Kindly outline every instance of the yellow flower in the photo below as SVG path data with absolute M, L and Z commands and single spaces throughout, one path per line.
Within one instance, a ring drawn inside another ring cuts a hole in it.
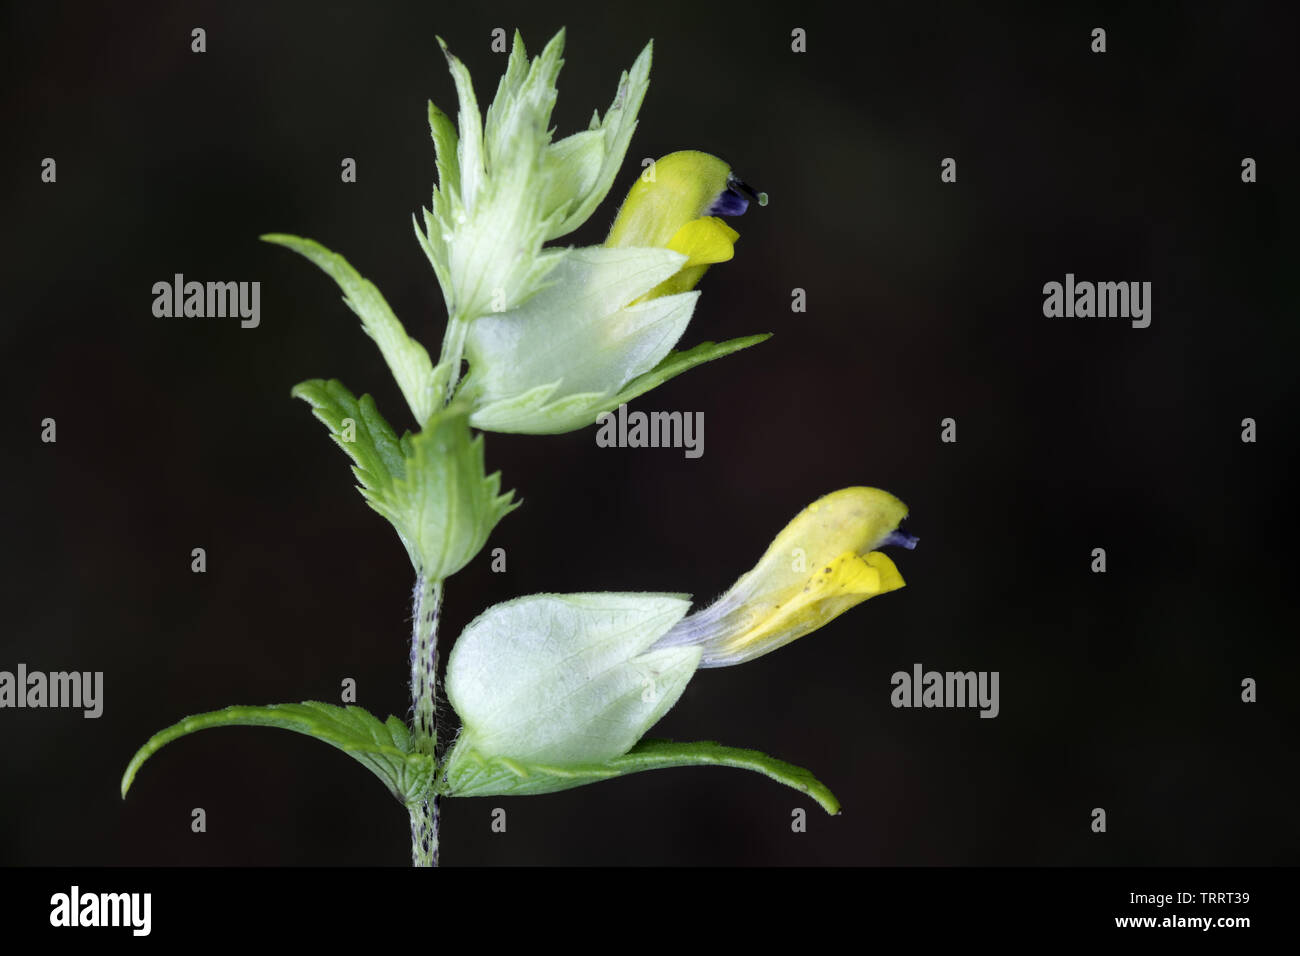
M 755 567 L 743 576 L 713 605 L 682 620 L 654 645 L 658 648 L 695 644 L 702 648 L 700 667 L 717 667 L 741 663 L 776 649 L 820 627 L 864 600 L 903 587 L 905 582 L 891 559 L 876 548 L 890 544 L 912 549 L 918 539 L 897 530 L 908 508 L 892 494 L 874 488 L 851 487 L 828 494 L 808 506 L 779 533 Z
M 464 354 L 470 367 L 458 393 L 472 408 L 471 425 L 483 430 L 537 434 L 561 433 L 588 426 L 607 413 L 686 370 L 761 341 L 767 336 L 753 336 L 681 350 L 674 349 L 686 331 L 700 294 L 694 287 L 710 264 L 731 259 L 738 234 L 717 217 L 743 214 L 752 198 L 762 204 L 767 200 L 732 175 L 726 163 L 703 152 L 687 151 L 665 155 L 633 185 L 618 212 L 605 246 L 565 249 L 541 289 L 526 300 L 499 313 L 482 314 L 467 327 Z
M 711 154 L 690 150 L 673 152 L 657 160 L 632 187 L 618 213 L 606 241 L 605 247 L 665 247 L 689 257 L 677 273 L 660 283 L 638 302 L 690 290 L 697 284 L 709 265 L 731 260 L 739 234 L 718 217 L 743 215 L 751 198 L 766 206 L 767 194 L 758 193 L 732 174 L 727 164 Z

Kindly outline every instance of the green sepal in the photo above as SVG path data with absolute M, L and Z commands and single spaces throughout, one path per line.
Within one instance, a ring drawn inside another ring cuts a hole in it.
M 729 747 L 708 741 L 684 743 L 647 739 L 640 742 L 625 754 L 598 765 L 555 767 L 527 765 L 501 757 L 487 758 L 458 743 L 449 755 L 438 775 L 434 788 L 447 796 L 533 795 L 549 793 L 586 785 L 641 771 L 692 766 L 724 766 L 755 771 L 811 797 L 830 815 L 840 813 L 840 804 L 831 791 L 808 770 L 777 759 L 759 751 Z
M 265 241 L 286 247 L 304 256 L 333 278 L 344 294 L 344 301 L 361 320 L 364 330 L 377 344 L 417 422 L 422 424 L 433 412 L 441 396 L 434 388 L 434 370 L 428 353 L 424 346 L 408 336 L 402 324 L 377 288 L 362 276 L 340 255 L 311 240 L 284 234 L 268 234 L 259 237 Z
M 342 707 L 310 701 L 298 703 L 264 706 L 233 706 L 220 710 L 191 716 L 155 734 L 134 755 L 121 780 L 121 795 L 125 797 L 138 771 L 147 759 L 168 743 L 199 730 L 229 726 L 266 726 L 282 728 L 314 737 L 349 754 L 380 778 L 399 802 L 409 806 L 424 798 L 429 791 L 434 768 L 432 755 L 414 752 L 409 730 L 401 720 L 392 715 L 383 723 L 363 708 L 355 706 Z

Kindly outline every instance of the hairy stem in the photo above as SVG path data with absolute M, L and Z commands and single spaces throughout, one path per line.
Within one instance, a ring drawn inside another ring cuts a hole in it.
M 437 729 L 436 698 L 436 680 L 438 659 L 437 628 L 443 589 L 442 580 L 429 580 L 418 570 L 413 595 L 412 641 L 410 662 L 414 746 L 417 751 L 436 757 Z M 438 795 L 431 791 L 425 799 L 410 807 L 413 866 L 438 866 L 438 836 L 439 818 Z M 436 402 L 435 412 L 445 406 L 452 399 L 459 381 L 468 322 L 456 315 L 451 315 L 445 330 L 440 362 L 450 362 L 450 373 L 445 392 L 434 397 Z
M 420 572 L 414 585 L 411 656 L 411 694 L 413 710 L 413 741 L 416 752 L 435 755 L 437 736 L 436 716 L 437 628 L 442 593 L 442 581 L 429 580 Z M 410 808 L 413 866 L 438 866 L 438 796 L 431 792 L 426 799 Z
M 431 793 L 426 799 L 415 805 L 409 807 L 411 826 L 412 852 L 412 865 L 416 867 L 438 867 L 438 797 Z

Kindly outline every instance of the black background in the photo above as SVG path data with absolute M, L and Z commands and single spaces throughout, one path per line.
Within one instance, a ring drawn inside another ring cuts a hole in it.
M 652 82 L 625 166 L 609 198 L 571 242 L 598 243 L 642 159 L 689 147 L 718 153 L 773 200 L 740 219 L 736 260 L 711 270 L 684 345 L 771 330 L 772 341 L 681 376 L 633 407 L 705 412 L 705 452 L 596 448 L 591 428 L 562 437 L 487 436 L 488 462 L 526 502 L 491 538 L 508 552 L 508 573 L 491 574 L 487 552 L 449 583 L 442 646 L 488 604 L 535 591 L 662 590 L 711 599 L 750 566 L 789 517 L 818 495 L 853 483 L 881 486 L 907 501 L 920 548 L 896 557 L 908 588 L 862 605 L 811 637 L 742 667 L 701 672 L 653 735 L 756 747 L 814 770 L 845 805 L 838 819 L 760 776 L 715 769 L 659 771 L 552 796 L 444 802 L 444 863 L 1229 864 L 1297 863 L 1294 614 L 1294 36 L 1269 6 L 1099 5 L 1021 11 L 905 3 L 834 12 L 808 5 L 656 4 L 26 4 L 5 8 L 4 115 L 4 560 L 0 669 L 104 670 L 106 710 L 98 721 L 71 711 L 1 711 L 0 864 L 406 864 L 407 818 L 369 774 L 334 750 L 296 735 L 242 727 L 189 737 L 153 758 L 123 803 L 117 780 L 135 747 L 180 716 L 231 704 L 337 698 L 348 676 L 371 711 L 405 714 L 410 567 L 392 532 L 355 494 L 345 459 L 289 388 L 305 378 L 337 376 L 406 428 L 400 394 L 331 281 L 308 263 L 255 237 L 274 230 L 312 237 L 347 256 L 432 350 L 441 338 L 441 295 L 409 225 L 435 176 L 424 101 L 456 106 L 435 33 L 466 61 L 485 107 L 505 59 L 489 50 L 491 29 L 519 27 L 534 54 L 560 25 L 569 29 L 554 125 L 565 136 L 608 107 L 619 73 L 654 36 Z M 913 665 L 1001 671 L 1001 716 L 891 708 L 889 676 Z M 262 281 L 262 326 L 243 331 L 236 320 L 154 318 L 151 286 L 180 272 L 193 279 Z M 1070 272 L 1082 279 L 1152 281 L 1153 322 L 1043 318 L 1041 286 Z M 1089 52 L 1092 27 L 1108 29 L 1108 53 Z M 359 182 L 340 183 L 341 158 L 357 159 Z M 1240 182 L 1243 156 L 1258 160 L 1259 183 Z M 1089 572 L 1092 548 L 1107 548 L 1108 573 Z M 1239 701 L 1245 676 L 1259 680 L 1259 703 Z M 190 573 L 191 548 L 207 549 L 208 573 Z M 790 52 L 791 28 L 808 30 L 808 53 Z M 945 156 L 958 159 L 957 185 L 938 179 Z M 791 810 L 808 808 L 808 833 L 791 833 Z M 39 442 L 42 418 L 57 419 L 57 444 Z M 39 181 L 44 156 L 58 160 L 57 184 Z M 1239 441 L 1245 416 L 1258 420 L 1258 444 Z M 945 416 L 958 420 L 958 443 L 939 442 Z M 207 810 L 208 833 L 190 832 L 191 808 Z M 189 52 L 194 26 L 206 28 L 208 53 Z M 808 312 L 790 312 L 792 288 L 807 289 Z M 507 808 L 507 833 L 488 828 L 494 806 Z M 1088 827 L 1096 806 L 1108 810 L 1107 834 Z

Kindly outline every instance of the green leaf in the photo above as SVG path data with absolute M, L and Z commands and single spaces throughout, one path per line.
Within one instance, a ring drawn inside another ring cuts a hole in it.
M 661 740 L 644 740 L 625 754 L 601 764 L 561 767 L 527 765 L 504 758 L 486 758 L 458 743 L 449 756 L 438 776 L 437 789 L 449 796 L 530 795 L 550 793 L 642 771 L 691 766 L 727 766 L 759 772 L 814 799 L 829 815 L 839 814 L 840 806 L 833 793 L 808 770 L 776 759 L 759 751 L 729 747 L 712 742 L 679 743 Z
M 603 138 L 603 154 L 599 168 L 594 174 L 591 186 L 576 194 L 579 198 L 564 220 L 548 234 L 548 239 L 554 239 L 567 234 L 582 225 L 591 215 L 610 190 L 625 156 L 637 123 L 637 116 L 648 88 L 653 44 L 649 41 L 635 61 L 630 71 L 621 74 L 615 97 L 602 121 L 597 112 L 592 118 L 588 132 L 600 132 Z M 563 140 L 550 148 L 556 151 L 565 145 Z
M 442 580 L 459 570 L 480 551 L 497 522 L 517 506 L 512 493 L 499 494 L 500 474 L 485 475 L 483 436 L 471 440 L 466 407 L 456 405 L 433 416 L 419 434 L 398 437 L 367 394 L 358 399 L 338 380 L 315 380 L 300 383 L 291 394 L 312 404 L 314 415 L 328 426 L 336 443 L 352 458 L 362 497 L 394 526 L 414 566 L 434 580 Z
M 404 475 L 394 480 L 383 504 L 421 572 L 432 580 L 442 580 L 464 567 L 482 548 L 495 525 L 520 504 L 513 501 L 513 491 L 500 495 L 500 473 L 486 474 L 483 435 L 471 439 L 468 406 L 454 403 L 430 419 L 421 432 L 403 441 L 405 454 Z
M 604 410 L 611 410 L 628 401 L 699 365 L 721 358 L 771 338 L 771 332 L 731 339 L 720 343 L 703 342 L 687 350 L 670 352 L 656 367 L 629 382 Z
M 459 103 L 458 122 L 459 129 L 457 193 L 471 199 L 477 195 L 485 172 L 482 120 L 469 73 L 462 62 L 452 54 L 441 37 L 436 37 L 447 61 L 456 89 Z
M 431 135 L 435 146 L 435 156 L 439 189 L 447 193 L 456 195 L 460 194 L 459 168 L 457 155 L 458 137 L 455 125 L 451 119 L 430 101 L 428 105 L 428 115 Z
M 434 767 L 432 755 L 413 752 L 409 731 L 399 718 L 391 716 L 383 723 L 363 708 L 351 706 L 345 708 L 318 702 L 305 702 L 267 706 L 234 706 L 189 717 L 155 734 L 133 757 L 122 778 L 121 793 L 124 799 L 142 763 L 165 745 L 183 736 L 208 728 L 231 726 L 266 726 L 282 728 L 314 737 L 347 753 L 377 775 L 400 802 L 410 805 L 424 798 L 430 786 Z
M 291 390 L 291 395 L 311 403 L 314 416 L 327 425 L 335 442 L 353 459 L 353 471 L 360 483 L 363 496 L 379 511 L 386 514 L 384 503 L 391 498 L 394 481 L 403 477 L 405 470 L 402 446 L 390 425 L 379 412 L 371 396 L 363 395 L 359 400 L 338 380 L 313 379 L 300 383 Z
M 530 62 L 520 34 L 516 29 L 506 71 L 499 82 L 497 92 L 484 117 L 484 152 L 490 174 L 513 165 L 535 165 L 550 139 L 550 119 L 557 98 L 556 81 L 563 62 L 565 32 L 562 27 L 551 39 L 540 54 Z M 525 155 L 513 155 L 523 148 Z
M 544 153 L 543 199 L 541 205 L 543 213 L 549 220 L 556 211 L 563 213 L 590 195 L 605 162 L 605 133 L 599 129 L 591 129 L 570 135 L 547 147 Z M 548 241 L 573 230 L 574 226 L 565 229 L 565 224 L 552 227 L 555 235 L 547 235 Z
M 417 422 L 422 424 L 437 408 L 439 396 L 432 387 L 433 369 L 427 350 L 418 342 L 408 336 L 403 326 L 377 288 L 363 277 L 341 256 L 311 240 L 284 234 L 268 234 L 260 237 L 265 241 L 283 246 L 297 252 L 314 263 L 336 281 L 344 295 L 344 301 L 361 319 L 364 330 L 377 344 Z
M 416 234 L 439 280 L 450 318 L 462 321 L 516 307 L 531 299 L 567 252 L 542 246 L 569 204 L 557 199 L 547 187 L 551 169 L 544 160 L 550 137 L 550 117 L 556 98 L 555 80 L 560 68 L 564 34 L 561 29 L 537 58 L 529 61 L 518 33 L 505 72 L 483 120 L 467 68 L 440 41 L 456 86 L 458 102 L 457 176 L 443 178 L 424 213 L 424 228 L 414 221 Z M 438 150 L 443 153 L 453 141 L 449 121 L 431 113 L 431 128 Z M 544 210 L 543 201 L 560 202 L 562 208 Z
M 315 416 L 327 425 L 334 440 L 354 461 L 353 473 L 360 483 L 359 490 L 370 506 L 393 524 L 413 564 L 417 561 L 415 549 L 408 536 L 402 514 L 394 509 L 396 483 L 405 476 L 405 456 L 403 443 L 380 413 L 370 395 L 364 395 L 358 400 L 340 381 L 315 379 L 301 383 L 292 389 L 291 394 L 310 403 Z M 404 441 L 408 446 L 411 440 L 408 433 Z

